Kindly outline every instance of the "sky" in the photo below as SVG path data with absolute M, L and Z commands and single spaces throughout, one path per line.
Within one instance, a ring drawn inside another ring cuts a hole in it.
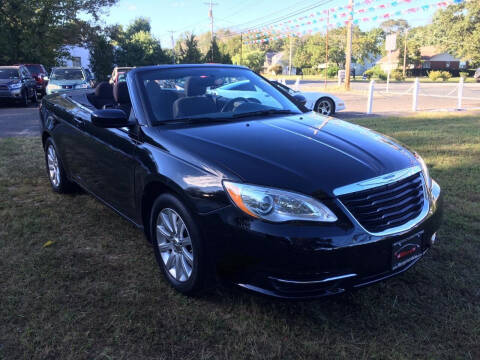
M 163 48 L 171 48 L 170 31 L 174 31 L 174 37 L 178 38 L 183 32 L 190 31 L 198 34 L 210 31 L 209 0 L 120 0 L 116 5 L 110 8 L 102 18 L 106 25 L 117 24 L 127 25 L 138 17 L 145 17 L 150 19 L 153 34 L 160 39 Z M 298 14 L 288 18 L 294 19 L 317 12 L 321 12 L 328 8 L 347 5 L 348 0 L 242 0 L 213 0 L 214 29 L 223 28 L 245 29 L 260 24 L 268 23 L 280 17 L 287 16 L 295 12 Z M 371 17 L 398 10 L 429 4 L 435 4 L 438 0 L 355 0 L 358 9 L 387 4 L 387 8 L 366 14 Z M 420 12 L 399 16 L 408 20 L 410 24 L 414 26 L 423 25 L 431 21 L 431 17 L 437 8 L 431 5 L 429 9 L 424 9 Z M 381 23 L 377 20 L 373 22 L 366 21 L 359 24 L 365 31 Z M 298 12 L 307 7 L 311 7 L 310 11 Z M 397 3 L 393 8 L 392 3 Z

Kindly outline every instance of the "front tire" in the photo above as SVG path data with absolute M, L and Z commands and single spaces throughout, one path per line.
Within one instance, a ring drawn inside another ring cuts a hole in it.
M 22 92 L 22 98 L 20 102 L 20 105 L 24 107 L 27 107 L 28 105 L 28 92 L 25 88 Z
M 34 89 L 33 94 L 31 100 L 33 104 L 37 104 L 38 102 L 38 98 L 36 89 Z
M 67 177 L 61 161 L 58 155 L 57 150 L 51 138 L 48 138 L 45 143 L 45 157 L 47 174 L 51 184 L 53 191 L 60 193 L 68 193 L 72 191 L 74 187 L 73 183 L 71 183 Z
M 213 277 L 212 264 L 208 256 L 206 245 L 199 228 L 191 213 L 178 198 L 170 194 L 162 194 L 155 201 L 152 208 L 150 220 L 150 232 L 153 243 L 156 260 L 163 274 L 171 286 L 178 291 L 186 295 L 197 295 L 209 289 L 214 284 Z
M 317 101 L 317 102 L 315 106 L 315 111 L 321 114 L 322 115 L 329 116 L 334 114 L 335 112 L 335 108 L 334 103 L 331 99 L 327 98 L 322 98 Z

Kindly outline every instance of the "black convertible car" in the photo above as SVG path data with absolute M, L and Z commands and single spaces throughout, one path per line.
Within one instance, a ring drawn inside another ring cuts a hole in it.
M 48 174 L 53 190 L 62 193 L 79 186 L 141 228 L 152 243 L 159 266 L 171 285 L 184 294 L 197 294 L 224 278 L 248 290 L 283 298 L 308 298 L 340 293 L 346 290 L 365 286 L 403 272 L 419 260 L 434 242 L 441 219 L 440 186 L 431 178 L 422 157 L 390 138 L 351 123 L 321 116 L 305 109 L 295 99 L 273 87 L 268 81 L 244 67 L 221 65 L 170 65 L 135 68 L 128 73 L 126 81 L 115 84 L 100 83 L 95 90 L 54 94 L 43 99 L 40 110 L 42 135 Z M 244 84 L 231 93 L 228 85 L 236 82 Z M 246 96 L 238 96 L 244 87 Z

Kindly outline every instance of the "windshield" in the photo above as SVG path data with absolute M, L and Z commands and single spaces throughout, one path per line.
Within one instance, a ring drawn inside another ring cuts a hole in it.
M 247 69 L 223 67 L 200 67 L 196 68 L 171 68 L 146 71 L 138 74 L 146 100 L 147 110 L 154 124 L 166 121 L 188 119 L 217 120 L 259 115 L 273 115 L 277 113 L 283 113 L 302 114 L 299 108 L 273 86 L 255 73 Z
M 283 84 L 276 81 L 274 81 L 272 82 L 276 84 L 275 85 L 282 89 L 286 92 L 293 96 L 294 95 L 299 92 L 294 90 Z
M 31 74 L 36 74 L 45 73 L 45 71 L 42 65 L 38 65 L 32 64 L 30 65 L 26 65 L 27 68 Z
M 5 69 L 0 69 L 0 79 L 10 79 L 19 78 L 19 74 L 18 69 L 7 69 L 3 68 Z
M 50 78 L 52 80 L 84 80 L 84 74 L 82 70 L 80 69 L 54 69 Z

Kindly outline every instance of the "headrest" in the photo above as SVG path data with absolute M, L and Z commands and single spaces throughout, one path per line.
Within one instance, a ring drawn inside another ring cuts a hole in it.
M 126 82 L 118 82 L 114 85 L 113 90 L 113 95 L 115 102 L 122 104 L 126 103 L 130 103 L 130 99 Z
M 154 94 L 161 90 L 161 89 L 158 84 L 151 80 L 150 82 L 149 80 L 146 86 L 146 90 L 151 94 Z
M 113 91 L 112 86 L 109 82 L 103 81 L 98 84 L 95 89 L 95 96 L 99 98 L 113 98 Z
M 213 80 L 211 77 L 207 77 L 191 76 L 186 80 L 185 85 L 185 94 L 187 97 L 205 95 L 207 86 L 209 86 L 213 85 Z

